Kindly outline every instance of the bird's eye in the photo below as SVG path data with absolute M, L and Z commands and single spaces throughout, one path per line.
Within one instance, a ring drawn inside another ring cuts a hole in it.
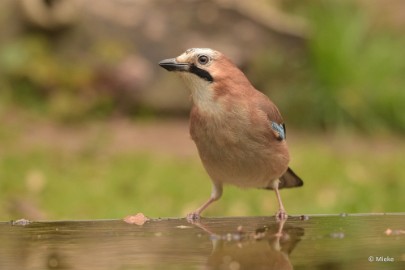
M 204 65 L 208 63 L 209 61 L 209 60 L 208 56 L 204 55 L 202 55 L 198 57 L 198 62 L 202 65 Z

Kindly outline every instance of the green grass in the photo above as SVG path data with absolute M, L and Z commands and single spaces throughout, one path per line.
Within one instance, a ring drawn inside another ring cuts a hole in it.
M 257 88 L 267 93 L 282 110 L 285 118 L 290 119 L 289 123 L 306 129 L 331 130 L 337 127 L 344 128 L 348 127 L 372 134 L 376 130 L 387 130 L 403 134 L 405 130 L 405 115 L 401 110 L 405 97 L 404 84 L 405 56 L 404 49 L 405 37 L 393 27 L 384 26 L 383 19 L 371 13 L 361 1 L 319 0 L 317 1 L 284 1 L 300 17 L 305 18 L 312 32 L 304 48 L 294 50 L 289 47 L 265 49 L 256 53 L 248 65 L 248 76 Z
M 210 193 L 210 182 L 195 152 L 195 157 L 183 157 L 168 153 L 117 152 L 110 153 L 104 149 L 109 137 L 99 141 L 90 139 L 85 148 L 75 151 L 63 151 L 57 148 L 38 146 L 22 147 L 16 137 L 20 129 L 10 124 L 5 124 L 0 130 L 0 205 L 0 220 L 7 220 L 31 216 L 33 209 L 45 213 L 40 218 L 51 219 L 82 219 L 121 218 L 126 215 L 141 212 L 150 217 L 182 216 L 197 207 L 207 199 Z M 332 136 L 302 134 L 297 138 L 298 132 L 291 131 L 290 146 L 293 159 L 291 166 L 304 180 L 305 184 L 302 188 L 283 190 L 282 195 L 287 210 L 292 214 L 308 214 L 354 212 L 393 212 L 404 211 L 405 171 L 403 167 L 405 144 L 400 138 L 385 136 L 378 138 L 367 138 L 357 135 L 336 134 Z M 223 198 L 212 206 L 205 212 L 205 216 L 268 215 L 272 214 L 278 209 L 274 192 L 262 190 L 242 190 L 232 187 L 226 187 Z

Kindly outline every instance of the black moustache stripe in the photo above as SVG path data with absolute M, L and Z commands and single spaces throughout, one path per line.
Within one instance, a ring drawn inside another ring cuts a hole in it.
M 190 66 L 189 72 L 194 74 L 205 80 L 209 82 L 213 82 L 214 81 L 213 78 L 210 74 L 210 73 L 203 69 L 199 68 L 193 64 Z

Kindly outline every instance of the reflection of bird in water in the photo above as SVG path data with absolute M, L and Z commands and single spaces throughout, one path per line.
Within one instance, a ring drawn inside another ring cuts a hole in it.
M 207 269 L 275 269 L 279 270 L 290 269 L 294 269 L 289 259 L 289 255 L 304 234 L 304 229 L 300 227 L 296 227 L 285 225 L 285 220 L 281 222 L 259 228 L 250 233 L 241 231 L 233 234 L 220 235 L 216 235 L 209 231 L 209 229 L 199 222 L 194 224 L 198 226 L 211 234 L 213 246 L 213 250 L 207 261 Z

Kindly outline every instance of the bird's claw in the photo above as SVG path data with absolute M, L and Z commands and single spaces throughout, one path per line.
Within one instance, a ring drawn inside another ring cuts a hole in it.
M 201 215 L 195 212 L 193 212 L 186 215 L 188 216 L 186 218 L 188 222 L 192 223 L 197 222 L 199 221 L 201 217 L 199 216 Z
M 279 221 L 287 220 L 288 216 L 286 212 L 284 211 L 286 210 L 280 209 L 276 214 L 276 219 Z

